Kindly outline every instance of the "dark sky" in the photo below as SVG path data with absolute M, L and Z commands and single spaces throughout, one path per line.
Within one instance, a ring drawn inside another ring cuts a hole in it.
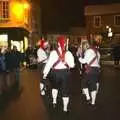
M 88 4 L 104 4 L 107 3 L 105 4 L 110 3 L 120 2 L 120 0 L 86 0 Z
M 115 2 L 120 2 L 120 0 L 39 0 L 42 2 L 40 2 L 42 13 L 42 31 L 47 32 L 51 31 L 64 32 L 68 30 L 70 26 L 83 26 L 85 25 L 84 20 L 84 14 L 83 16 L 84 10 L 84 5 L 91 4 L 99 4 Z

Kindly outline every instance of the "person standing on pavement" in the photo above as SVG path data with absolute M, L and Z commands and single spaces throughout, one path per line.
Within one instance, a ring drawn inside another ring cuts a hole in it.
M 22 57 L 21 52 L 18 51 L 16 46 L 13 46 L 13 48 L 10 53 L 10 55 L 11 59 L 10 57 L 11 61 L 8 62 L 11 62 L 12 60 L 11 71 L 12 69 L 12 74 L 14 74 L 15 82 L 15 83 L 18 87 L 20 83 L 20 66 L 22 61 Z
M 0 47 L 0 95 L 2 95 L 3 91 L 6 86 L 5 73 L 6 69 L 5 58 L 4 53 L 2 53 L 2 49 Z
M 47 62 L 43 71 L 43 78 L 45 79 L 48 75 L 51 70 L 52 78 L 51 82 L 52 86 L 52 101 L 53 99 L 52 103 L 54 107 L 56 106 L 57 102 L 58 89 L 59 90 L 61 90 L 63 103 L 63 111 L 66 112 L 68 111 L 69 95 L 69 90 L 70 74 L 70 68 L 73 68 L 75 66 L 74 59 L 74 58 L 71 52 L 70 51 L 66 51 L 65 48 L 66 44 L 65 43 L 65 37 L 63 36 L 58 36 L 57 39 L 56 49 L 51 51 L 50 54 L 49 58 Z
M 38 68 L 40 73 L 40 89 L 41 95 L 44 95 L 45 93 L 46 92 L 42 91 L 43 87 L 43 84 L 41 84 L 43 82 L 42 78 L 43 80 L 43 70 L 48 58 L 48 53 L 47 55 L 46 49 L 48 46 L 48 42 L 43 39 L 40 41 L 39 47 L 40 46 L 38 50 L 37 49 L 37 54 Z
M 115 67 L 118 67 L 120 59 L 120 43 L 115 43 L 117 44 L 112 45 L 112 54 L 114 62 Z
M 30 57 L 33 56 L 33 47 L 32 49 L 31 45 L 29 45 L 25 52 L 26 67 L 29 68 L 30 68 Z
M 85 64 L 85 70 L 83 75 L 82 86 L 83 93 L 85 94 L 87 102 L 91 104 L 90 105 L 94 106 L 95 104 L 97 92 L 97 85 L 99 81 L 100 71 L 100 54 L 97 48 L 96 47 L 95 42 L 91 43 L 93 44 L 91 46 L 88 41 L 84 41 L 82 44 L 82 48 L 84 52 L 84 57 L 82 58 L 81 56 L 79 59 L 80 63 Z

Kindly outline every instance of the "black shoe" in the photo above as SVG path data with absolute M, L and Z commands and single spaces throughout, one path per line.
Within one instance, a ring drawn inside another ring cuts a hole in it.
M 70 120 L 70 112 L 68 111 L 63 111 L 62 115 L 62 119 L 65 120 Z
M 90 104 L 90 109 L 93 111 L 97 110 L 97 108 L 96 104 Z
M 86 102 L 89 106 L 91 104 L 91 100 L 86 100 Z
M 65 111 L 63 110 L 64 115 L 65 114 L 69 114 L 71 112 L 69 110 Z
M 56 104 L 54 102 L 53 104 L 53 108 L 56 108 Z
M 91 105 L 91 100 L 84 100 L 84 104 L 87 105 Z

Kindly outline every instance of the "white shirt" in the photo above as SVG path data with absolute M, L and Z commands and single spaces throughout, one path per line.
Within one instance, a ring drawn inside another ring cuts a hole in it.
M 53 67 L 54 63 L 56 63 L 59 58 L 59 57 L 56 51 L 54 50 L 52 51 L 51 52 L 49 58 L 47 62 L 43 71 L 44 76 L 43 74 L 43 76 L 46 77 L 52 67 Z M 74 59 L 74 58 L 71 52 L 69 51 L 68 50 L 65 54 L 65 61 L 70 68 L 73 68 L 75 66 Z M 55 69 L 66 69 L 67 67 L 64 63 L 60 61 L 54 68 Z
M 47 59 L 48 57 L 45 51 L 41 48 L 39 48 L 37 52 L 38 59 L 37 57 L 38 64 L 39 63 L 41 62 L 46 63 L 47 61 Z
M 79 59 L 80 63 L 85 64 L 87 63 L 88 64 L 91 62 L 96 55 L 95 51 L 92 49 L 87 49 L 84 54 L 84 58 L 80 57 Z M 100 54 L 97 50 L 97 57 L 94 62 L 89 66 L 94 67 L 100 67 L 99 61 L 100 63 Z

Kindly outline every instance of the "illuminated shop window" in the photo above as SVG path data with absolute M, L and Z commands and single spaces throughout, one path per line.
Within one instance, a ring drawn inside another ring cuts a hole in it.
M 23 41 L 20 41 L 20 51 L 23 53 L 24 52 Z
M 23 54 L 24 50 L 23 41 L 15 41 L 11 40 L 11 48 L 12 50 L 13 46 L 16 46 L 18 51 L 22 52 Z
M 28 38 L 26 37 L 24 37 L 24 41 L 25 47 L 24 45 L 25 49 L 25 51 L 28 47 Z
M 0 23 L 4 22 L 8 22 L 9 18 L 9 1 L 7 0 L 0 0 Z
M 11 49 L 13 49 L 13 46 L 16 46 L 18 51 L 19 51 L 21 50 L 21 46 L 20 41 L 15 41 L 11 40 Z
M 1 35 L 0 36 L 0 47 L 7 47 L 8 45 L 8 35 L 7 34 L 3 34 Z

